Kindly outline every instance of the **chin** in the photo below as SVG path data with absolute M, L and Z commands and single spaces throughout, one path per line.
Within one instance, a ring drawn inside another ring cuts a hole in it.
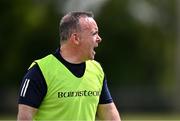
M 95 56 L 95 54 L 91 53 L 93 54 L 89 54 L 89 57 L 88 55 L 87 60 L 94 60 Z
M 87 60 L 94 60 L 94 56 L 89 56 L 91 57 L 87 58 Z
M 93 56 L 95 55 L 91 56 L 90 60 L 94 60 L 95 57 Z

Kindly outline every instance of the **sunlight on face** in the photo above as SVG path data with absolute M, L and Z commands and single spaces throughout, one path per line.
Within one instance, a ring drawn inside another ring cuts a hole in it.
M 81 28 L 80 37 L 80 48 L 82 55 L 85 60 L 94 59 L 94 57 L 96 53 L 94 49 L 97 47 L 98 47 L 98 45 L 101 41 L 101 39 L 99 35 L 98 34 L 98 27 L 94 19 L 89 17 L 84 17 L 86 18 L 80 18 L 80 24 Z

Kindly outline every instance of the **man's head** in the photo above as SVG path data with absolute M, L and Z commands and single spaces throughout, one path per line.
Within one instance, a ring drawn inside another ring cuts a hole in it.
M 93 18 L 93 14 L 88 12 L 73 12 L 69 13 L 63 17 L 60 23 L 60 36 L 61 48 L 62 46 L 62 45 L 67 48 L 67 47 L 70 48 L 65 50 L 71 52 L 71 53 L 76 52 L 75 55 L 79 57 L 79 59 L 83 61 L 91 59 L 94 59 L 95 52 L 94 48 L 95 49 L 101 41 L 101 39 L 99 35 L 98 34 L 98 27 L 94 19 Z
M 59 28 L 60 36 L 60 41 L 61 43 L 67 40 L 68 40 L 72 33 L 73 34 L 75 32 L 77 32 L 81 30 L 80 21 L 79 22 L 80 18 L 85 17 L 83 18 L 88 17 L 94 18 L 92 17 L 94 17 L 93 13 L 89 12 L 71 12 L 67 14 L 61 19 Z

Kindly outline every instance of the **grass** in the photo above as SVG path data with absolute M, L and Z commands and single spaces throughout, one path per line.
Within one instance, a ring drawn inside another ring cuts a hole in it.
M 178 114 L 166 113 L 122 113 L 121 116 L 122 121 L 180 121 L 180 114 L 176 113 Z M 16 119 L 16 115 L 0 115 L 0 121 L 15 121 Z
M 163 113 L 128 113 L 126 114 L 122 114 L 121 117 L 123 121 L 180 121 L 180 114 Z

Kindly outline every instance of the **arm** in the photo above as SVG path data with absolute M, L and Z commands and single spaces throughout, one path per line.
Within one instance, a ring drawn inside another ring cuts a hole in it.
M 27 73 L 24 77 L 21 83 L 21 84 L 18 96 L 18 109 L 17 120 L 20 121 L 32 121 L 33 117 L 37 111 L 37 110 L 41 103 L 47 91 L 47 86 L 43 77 L 43 75 L 41 75 L 41 73 L 37 65 L 36 65 L 29 69 Z
M 37 109 L 23 104 L 19 104 L 18 106 L 18 110 L 17 121 L 32 121 L 33 119 L 34 114 L 37 112 Z
M 114 103 L 113 104 L 113 100 L 110 93 L 107 85 L 107 81 L 105 77 L 104 80 L 102 89 L 99 103 L 97 111 L 97 118 L 100 120 L 116 121 L 121 121 L 119 114 Z
M 99 104 L 97 111 L 97 118 L 100 120 L 117 121 L 121 121 L 118 111 L 114 103 L 112 102 L 113 103 L 103 104 Z

